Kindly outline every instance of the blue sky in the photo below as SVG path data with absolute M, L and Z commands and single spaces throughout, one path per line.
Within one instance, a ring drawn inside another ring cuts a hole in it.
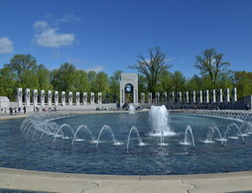
M 188 78 L 200 72 L 194 67 L 196 55 L 201 55 L 202 51 L 209 48 L 214 48 L 220 53 L 224 53 L 224 60 L 231 63 L 230 70 L 241 71 L 251 71 L 252 57 L 252 0 L 246 0 L 121 0 L 0 0 L 0 69 L 16 54 L 30 54 L 36 58 L 38 64 L 43 64 L 50 70 L 58 68 L 62 64 L 66 62 L 74 64 L 78 69 L 103 71 L 111 76 L 117 69 L 126 72 L 137 72 L 127 67 L 135 64 L 140 53 L 148 59 L 148 50 L 157 46 L 161 47 L 162 52 L 167 53 L 167 62 L 172 65 L 171 71 L 180 71 Z

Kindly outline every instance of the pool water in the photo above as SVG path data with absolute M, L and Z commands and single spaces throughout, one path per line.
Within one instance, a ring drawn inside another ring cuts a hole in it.
M 213 143 L 203 143 L 206 139 L 210 127 L 214 126 L 218 128 L 222 136 L 223 136 L 229 124 L 234 123 L 241 128 L 242 122 L 227 119 L 210 117 L 175 114 L 169 114 L 169 128 L 177 134 L 175 136 L 164 136 L 164 145 L 160 145 L 160 137 L 149 135 L 152 131 L 148 117 L 148 113 L 139 113 L 135 114 L 107 114 L 81 115 L 54 119 L 50 121 L 58 125 L 68 124 L 72 129 L 75 132 L 80 125 L 86 125 L 92 134 L 94 139 L 97 140 L 101 128 L 105 125 L 110 127 L 115 139 L 119 143 L 115 144 L 112 139 L 112 133 L 106 129 L 100 135 L 99 143 L 95 143 L 92 139 L 90 133 L 80 129 L 76 136 L 79 140 L 73 142 L 67 127 L 62 128 L 62 132 L 69 136 L 69 139 L 56 138 L 53 136 L 44 134 L 41 139 L 42 133 L 38 131 L 37 132 L 25 130 L 25 133 L 21 132 L 20 127 L 24 119 L 10 120 L 5 120 L 1 121 L 0 132 L 0 167 L 45 171 L 76 173 L 95 174 L 128 175 L 154 175 L 195 174 L 225 172 L 244 171 L 252 170 L 252 136 L 244 137 L 244 142 L 240 136 L 235 139 L 229 139 L 224 142 L 218 141 L 219 136 L 216 133 L 213 138 Z M 192 129 L 196 146 L 192 146 L 190 134 L 188 138 L 189 145 L 182 145 L 185 135 L 185 130 L 189 124 Z M 143 145 L 139 145 L 139 139 L 137 133 L 133 130 L 129 140 L 129 133 L 133 125 L 136 127 Z

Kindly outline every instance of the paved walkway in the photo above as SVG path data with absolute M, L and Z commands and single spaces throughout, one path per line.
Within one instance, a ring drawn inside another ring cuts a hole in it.
M 245 172 L 214 174 L 192 175 L 152 176 L 122 176 L 110 175 L 112 176 L 100 175 L 70 174 L 66 173 L 39 172 L 35 171 L 19 170 L 14 169 L 0 168 L 0 188 L 5 189 L 11 189 L 33 191 L 53 192 L 70 193 L 157 193 L 217 193 L 252 192 L 252 172 Z
M 113 175 L 109 176 L 105 175 L 97 175 L 75 174 L 63 173 L 43 172 L 11 169 L 5 168 L 0 168 L 0 189 L 10 189 L 9 192 L 16 192 L 11 190 L 24 190 L 31 191 L 50 192 L 73 193 L 157 193 L 233 193 L 237 192 L 242 193 L 252 193 L 252 172 L 241 172 L 214 174 L 192 175 L 178 175 L 156 176 L 121 176 Z M 12 116 L 0 114 L 0 119 L 12 118 L 16 117 L 18 118 L 26 116 L 31 113 L 25 114 L 27 115 L 21 114 Z

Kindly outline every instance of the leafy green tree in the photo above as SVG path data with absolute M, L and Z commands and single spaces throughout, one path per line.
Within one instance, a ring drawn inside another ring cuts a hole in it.
M 173 91 L 177 92 L 182 91 L 180 92 L 185 91 L 186 79 L 183 74 L 179 71 L 175 71 L 172 75 L 172 83 Z
M 246 96 L 251 95 L 252 95 L 252 72 L 240 71 L 242 72 L 236 72 L 234 76 L 235 86 L 237 87 L 238 93 L 237 91 L 238 97 L 238 99 L 241 99 Z
M 14 74 L 12 72 L 11 74 L 11 69 L 7 67 L 3 67 L 5 68 L 0 69 L 0 96 L 6 96 L 12 101 L 14 101 L 16 96 L 15 97 L 16 86 L 16 82 L 14 78 Z
M 141 74 L 138 74 L 138 89 L 139 93 L 143 93 L 141 92 L 146 93 L 148 92 L 148 84 L 146 78 L 146 77 Z M 139 96 L 140 98 L 140 95 Z
M 99 72 L 95 77 L 95 80 L 94 78 L 91 90 L 96 93 L 100 92 L 105 93 L 109 92 L 109 79 L 107 74 L 103 72 Z
M 52 90 L 53 88 L 51 84 L 50 75 L 50 71 L 42 64 L 38 66 L 37 71 L 37 76 L 36 74 L 37 82 L 37 86 L 35 87 L 29 87 L 31 88 L 47 90 Z
M 94 82 L 96 78 L 97 73 L 95 71 L 91 70 L 87 72 L 88 81 L 90 85 L 90 91 L 94 92 L 93 91 L 93 88 L 92 90 Z
M 60 69 L 53 70 L 53 75 L 52 84 L 55 90 L 61 91 L 65 91 L 67 92 L 71 91 L 75 91 L 75 75 L 76 69 L 74 65 L 73 64 L 65 63 L 58 68 Z
M 31 82 L 33 82 L 36 77 L 36 70 L 37 68 L 36 59 L 32 56 L 30 54 L 22 55 L 16 54 L 18 55 L 14 55 L 14 56 L 10 61 L 10 63 L 5 65 L 5 67 L 9 68 L 14 75 L 15 80 L 18 82 L 20 87 L 29 88 L 31 84 Z
M 192 78 L 187 81 L 186 86 L 186 87 L 188 91 L 192 91 L 201 90 L 203 86 L 203 82 L 202 78 L 197 75 L 194 75 Z
M 111 101 L 116 102 L 115 100 L 119 100 L 118 99 L 120 95 L 120 83 L 121 75 L 122 71 L 120 70 L 118 70 L 113 73 L 113 74 L 109 79 L 109 83 L 110 97 L 108 93 L 105 95 L 108 95 L 107 99 L 109 97 Z
M 89 92 L 90 90 L 90 84 L 88 80 L 88 77 L 87 72 L 86 72 L 82 70 L 77 70 L 75 73 L 75 87 L 76 91 L 83 92 Z
M 163 89 L 159 92 L 169 92 L 174 91 L 173 84 L 172 73 L 166 70 L 162 72 L 160 80 L 161 82 L 161 89 Z
M 217 51 L 213 48 L 209 49 L 207 49 L 203 51 L 202 56 L 196 56 L 196 60 L 195 67 L 199 69 L 202 76 L 203 77 L 209 77 L 211 84 L 215 86 L 220 78 L 220 74 L 223 72 L 223 68 L 230 65 L 230 63 L 226 62 L 223 61 L 223 56 L 225 55 L 221 53 L 217 53 Z
M 161 49 L 158 47 L 153 48 L 155 49 L 150 49 L 149 52 L 149 57 L 147 60 L 143 55 L 139 55 L 139 60 L 137 60 L 137 64 L 132 66 L 129 66 L 130 68 L 135 69 L 141 74 L 145 77 L 148 85 L 148 91 L 154 93 L 156 93 L 158 89 L 158 85 L 160 84 L 160 77 L 163 71 L 164 71 L 171 67 L 171 65 L 166 64 L 166 54 L 161 52 Z

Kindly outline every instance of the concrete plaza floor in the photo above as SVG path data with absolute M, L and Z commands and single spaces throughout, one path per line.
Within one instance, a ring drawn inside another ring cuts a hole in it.
M 75 174 L 64 173 L 42 172 L 24 170 L 20 170 L 4 168 L 0 168 L 0 188 L 4 189 L 49 192 L 74 193 L 157 193 L 231 193 L 252 192 L 252 172 L 243 172 L 229 173 L 213 174 L 191 175 L 181 175 L 159 176 L 137 176 L 97 175 Z
M 159 193 L 252 193 L 252 172 L 242 172 L 226 173 L 194 175 L 182 175 L 152 176 L 142 176 L 138 175 L 132 176 L 104 175 L 71 174 L 69 173 L 44 172 L 24 170 L 20 170 L 8 168 L 0 168 L 0 191 L 13 193 L 16 190 L 21 190 L 15 192 L 37 192 L 83 193 Z M 27 116 L 32 113 L 24 115 L 23 114 L 11 116 L 7 115 L 0 115 L 0 119 L 19 118 Z

